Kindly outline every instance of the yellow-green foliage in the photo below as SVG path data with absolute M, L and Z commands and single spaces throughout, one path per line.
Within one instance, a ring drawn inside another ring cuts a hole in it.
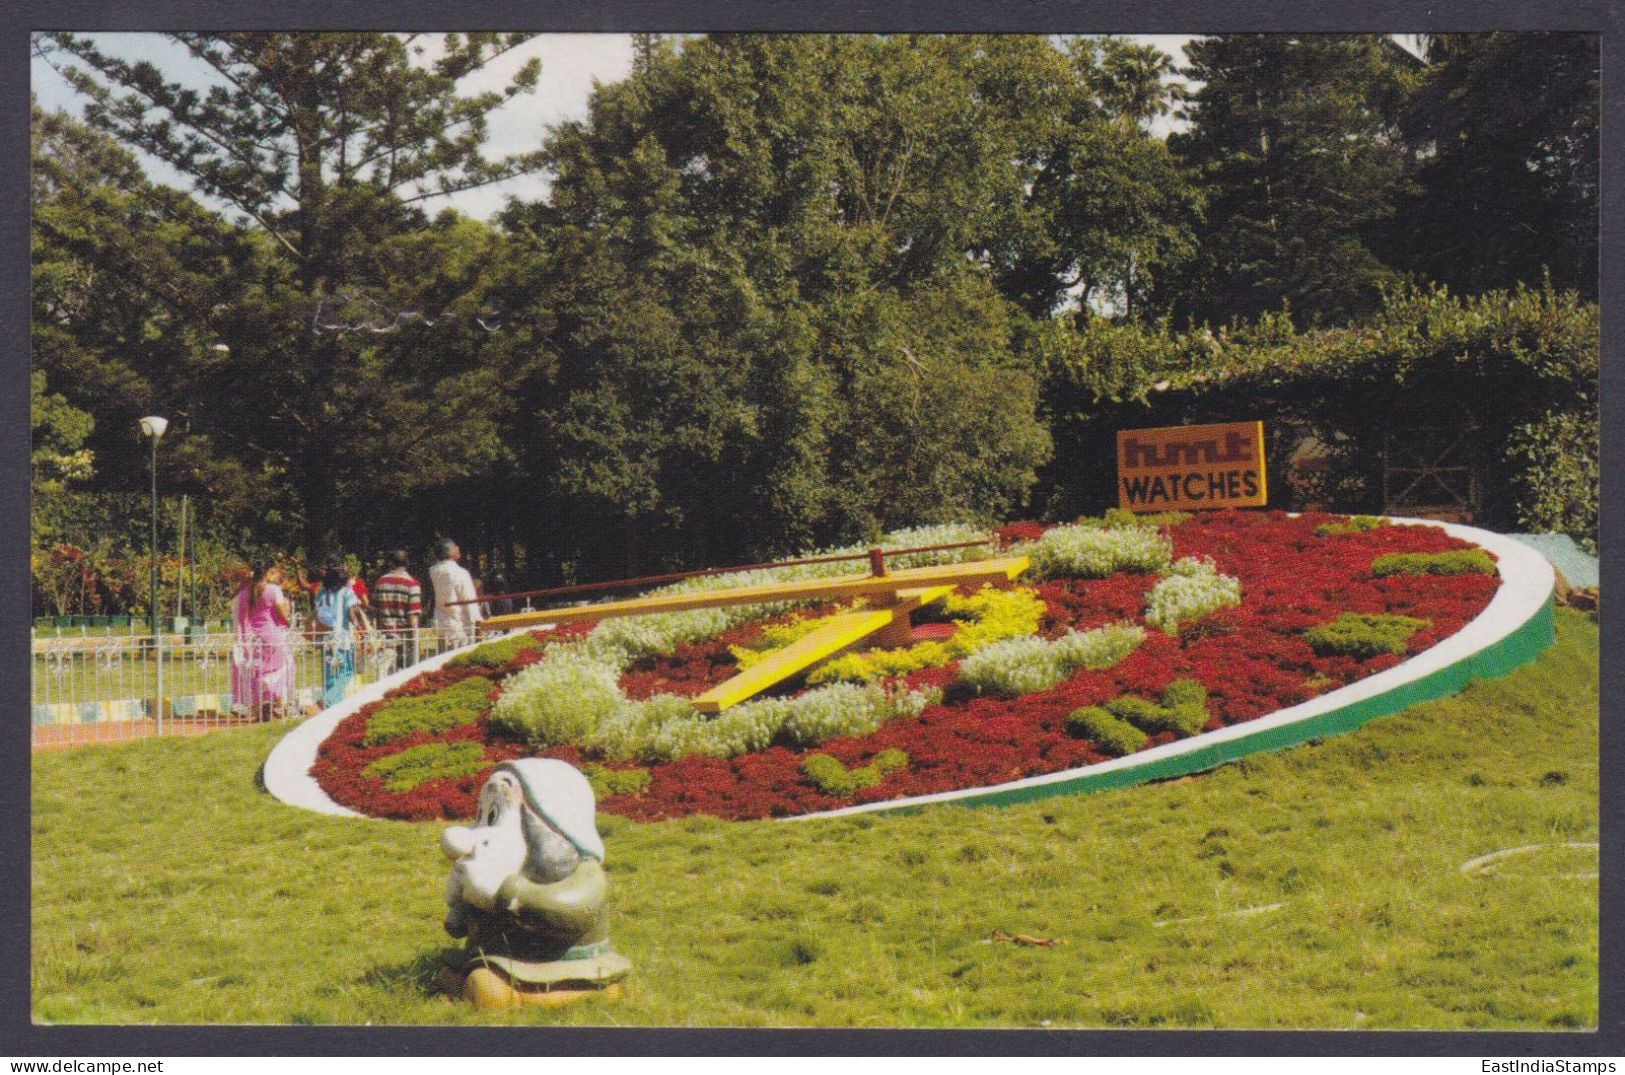
M 1344 612 L 1331 622 L 1309 629 L 1303 635 L 1317 655 L 1347 655 L 1362 659 L 1385 653 L 1399 655 L 1405 654 L 1409 639 L 1415 632 L 1431 625 L 1429 620 L 1397 615 L 1368 615 Z
M 1137 696 L 1124 696 L 1105 702 L 1103 709 L 1149 734 L 1170 730 L 1182 738 L 1199 733 L 1209 720 L 1206 689 L 1196 680 L 1182 679 L 1173 682 L 1165 689 L 1159 704 Z
M 522 652 L 541 648 L 541 643 L 528 632 L 522 632 L 477 647 L 448 661 L 446 667 L 457 667 L 474 666 L 491 669 L 502 668 Z
M 849 769 L 832 756 L 820 753 L 807 756 L 802 763 L 802 771 L 821 791 L 832 796 L 847 797 L 864 788 L 875 786 L 890 773 L 907 768 L 909 761 L 908 755 L 900 749 L 891 748 L 878 753 L 868 765 Z
M 770 654 L 799 640 L 826 624 L 835 615 L 844 614 L 856 607 L 856 603 L 842 608 L 827 617 L 807 616 L 779 623 L 767 625 L 756 638 L 745 644 L 730 647 L 730 652 L 736 659 L 740 670 L 746 669 L 766 658 Z
M 1493 576 L 1497 574 L 1497 567 L 1491 556 L 1484 549 L 1472 548 L 1431 554 L 1417 553 L 1400 553 L 1380 555 L 1372 561 L 1371 568 L 1374 577 L 1384 577 L 1401 574 L 1410 575 L 1457 575 L 1475 573 Z
M 1344 534 L 1367 532 L 1387 525 L 1387 521 L 1380 516 L 1355 515 L 1340 521 L 1323 524 L 1316 528 L 1315 535 L 1320 537 Z
M 1068 726 L 1077 734 L 1093 742 L 1101 752 L 1114 757 L 1132 753 L 1143 747 L 1149 737 L 1146 733 L 1102 707 L 1092 706 L 1079 709 L 1070 714 L 1067 720 Z
M 969 655 L 994 642 L 1013 637 L 1031 635 L 1037 631 L 1045 605 L 1030 588 L 1000 590 L 987 585 L 971 596 L 950 595 L 943 600 L 943 612 L 961 625 L 947 640 L 922 642 L 900 649 L 876 649 L 851 653 L 829 660 L 807 675 L 809 685 L 833 681 L 871 681 L 885 677 L 902 675 L 924 668 L 940 666 Z
M 651 783 L 651 774 L 647 768 L 612 769 L 595 763 L 590 763 L 582 767 L 582 773 L 587 778 L 596 798 L 601 799 L 620 794 L 641 794 Z
M 424 744 L 376 760 L 362 770 L 363 775 L 382 780 L 386 788 L 397 793 L 408 791 L 432 779 L 471 775 L 486 767 L 483 744 L 463 741 L 455 743 L 436 742 Z
M 422 731 L 437 734 L 451 728 L 475 722 L 486 707 L 486 699 L 493 685 L 491 680 L 481 676 L 473 676 L 434 693 L 394 700 L 379 708 L 368 720 L 362 743 L 372 746 Z

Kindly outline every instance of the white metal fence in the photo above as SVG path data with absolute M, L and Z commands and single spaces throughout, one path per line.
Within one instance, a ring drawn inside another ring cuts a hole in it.
M 167 734 L 190 734 L 258 720 L 288 720 L 309 715 L 360 686 L 470 639 L 431 628 L 399 635 L 373 630 L 352 637 L 347 645 L 337 645 L 296 623 L 281 646 L 217 630 L 135 635 L 120 631 L 37 632 L 31 643 L 32 743 L 35 749 Z

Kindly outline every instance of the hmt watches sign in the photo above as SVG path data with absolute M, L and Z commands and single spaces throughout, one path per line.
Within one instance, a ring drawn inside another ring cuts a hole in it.
M 1265 506 L 1266 494 L 1262 421 L 1118 431 L 1119 506 L 1132 511 L 1189 510 Z

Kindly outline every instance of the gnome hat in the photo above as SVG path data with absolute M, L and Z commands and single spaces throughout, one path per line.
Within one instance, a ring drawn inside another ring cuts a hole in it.
M 508 771 L 517 778 L 528 805 L 582 854 L 600 862 L 604 861 L 604 848 L 595 824 L 595 797 L 589 782 L 577 769 L 562 760 L 543 758 L 527 758 L 501 763 L 495 771 Z

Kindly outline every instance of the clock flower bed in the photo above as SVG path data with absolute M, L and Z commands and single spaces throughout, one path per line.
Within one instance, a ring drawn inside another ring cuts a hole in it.
M 1266 715 L 1396 665 L 1457 632 L 1486 607 L 1499 584 L 1493 556 L 1430 526 L 1264 511 L 1130 519 L 1117 516 L 1054 527 L 1019 522 L 994 533 L 1012 554 L 1027 554 L 1033 567 L 1015 582 L 959 594 L 918 614 L 912 646 L 848 654 L 775 691 L 705 718 L 687 701 L 840 608 L 712 609 L 578 624 L 492 642 L 418 678 L 342 720 L 321 746 L 312 773 L 333 801 L 373 816 L 409 819 L 470 817 L 484 776 L 499 762 L 533 754 L 560 758 L 582 767 L 599 793 L 601 810 L 644 821 L 703 813 L 731 819 L 778 817 L 1009 781 L 1088 765 Z M 890 545 L 963 541 L 966 530 L 888 534 Z M 695 585 L 742 585 L 762 579 L 734 577 Z M 813 570 L 850 574 L 851 564 Z

